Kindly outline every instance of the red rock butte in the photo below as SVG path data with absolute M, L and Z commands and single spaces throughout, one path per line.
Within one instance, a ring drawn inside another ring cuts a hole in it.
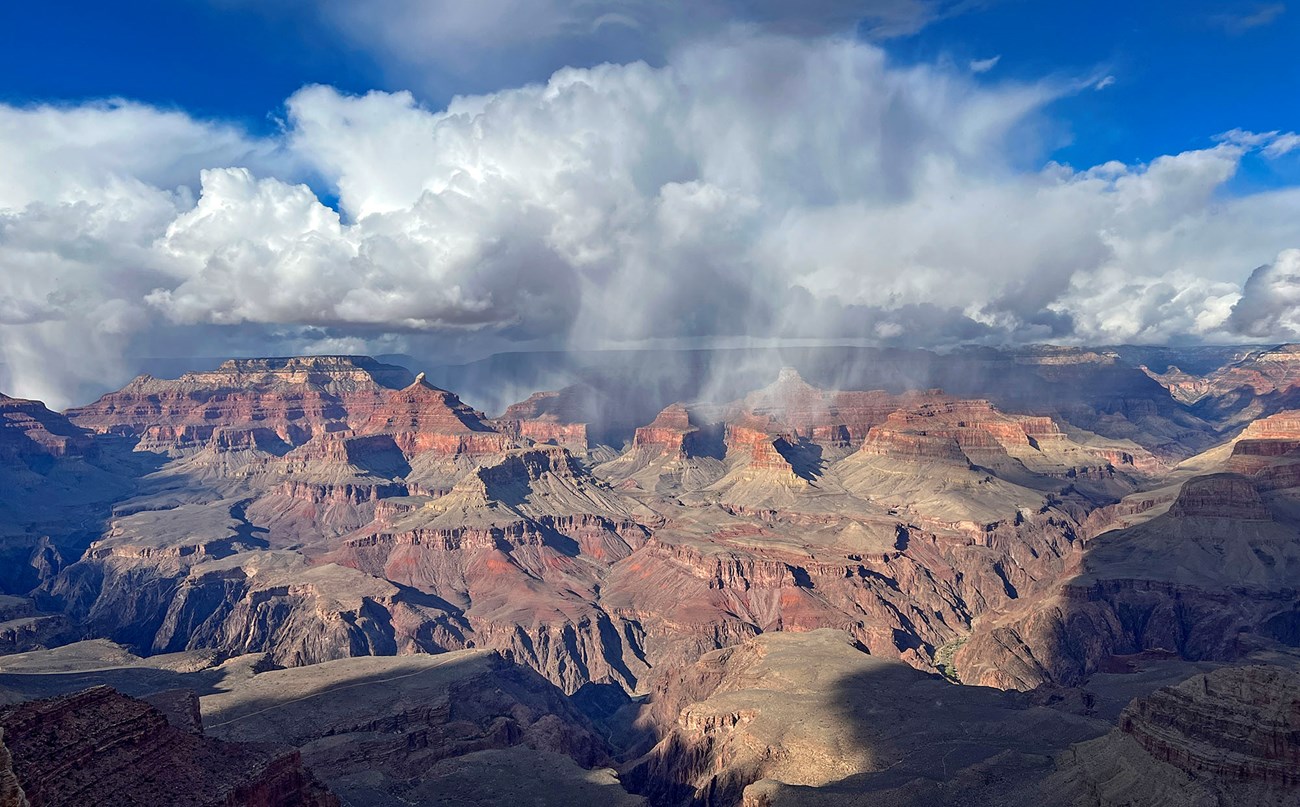
M 589 449 L 587 420 L 592 416 L 595 405 L 591 398 L 592 392 L 577 385 L 558 391 L 535 392 L 527 400 L 510 405 L 501 416 L 491 421 L 496 428 L 518 439 L 526 439 L 537 443 L 560 445 L 580 454 Z
M 68 413 L 71 421 L 88 430 L 139 437 L 143 448 L 179 451 L 211 445 L 223 448 L 249 447 L 268 448 L 278 443 L 290 448 L 328 439 L 388 434 L 407 457 L 430 452 L 442 456 L 497 453 L 512 445 L 509 436 L 500 433 L 477 411 L 463 404 L 456 395 L 429 384 L 422 374 L 413 378 L 407 370 L 364 357 L 324 356 L 299 358 L 229 360 L 212 372 L 188 373 L 173 381 L 140 376 L 121 390 Z M 319 448 L 322 455 L 336 449 Z
M 701 429 L 699 424 L 692 421 L 690 412 L 684 404 L 674 403 L 662 410 L 650 424 L 637 428 L 632 441 L 633 447 L 665 455 L 683 458 L 695 455 Z
M 81 454 L 92 450 L 93 443 L 89 434 L 73 425 L 63 416 L 51 411 L 40 402 L 14 398 L 0 394 L 0 460 L 16 461 L 37 455 L 60 457 Z

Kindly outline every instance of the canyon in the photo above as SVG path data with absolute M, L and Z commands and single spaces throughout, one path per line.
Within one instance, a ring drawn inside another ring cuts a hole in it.
M 838 378 L 824 389 L 792 367 L 767 367 L 763 381 L 732 395 L 735 378 L 693 390 L 591 372 L 485 414 L 432 381 L 449 375 L 351 355 L 234 359 L 171 379 L 142 376 L 96 401 L 59 414 L 32 400 L 0 399 L 0 703 L 5 752 L 0 754 L 0 804 L 76 804 L 48 772 L 88 753 L 61 740 L 40 759 L 32 735 L 102 731 L 102 768 L 86 768 L 84 787 L 133 788 L 141 753 L 219 759 L 200 799 L 166 790 L 176 803 L 346 805 L 509 803 L 525 792 L 546 802 L 669 805 L 1108 803 L 1120 781 L 1197 779 L 1183 803 L 1297 804 L 1295 706 L 1300 700 L 1300 437 L 1300 351 L 1288 346 L 1237 355 L 1203 373 L 1150 369 L 1148 353 L 1049 347 L 943 355 L 865 352 L 848 368 L 807 360 L 808 376 Z M 196 715 L 187 729 L 154 704 L 161 692 Z M 1135 804 L 1163 804 L 1156 788 L 1134 786 Z M 178 767 L 158 787 L 193 778 Z

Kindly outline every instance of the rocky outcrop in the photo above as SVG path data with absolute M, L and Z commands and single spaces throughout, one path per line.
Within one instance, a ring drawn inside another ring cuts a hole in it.
M 1242 432 L 1238 441 L 1262 441 L 1275 440 L 1300 442 L 1300 412 L 1289 410 L 1252 421 Z
M 94 635 L 106 637 L 146 654 L 208 648 L 230 655 L 263 652 L 279 665 L 302 665 L 351 656 L 438 651 L 464 646 L 463 628 L 454 615 L 435 606 L 409 601 L 392 583 L 332 564 L 310 566 L 300 555 L 288 552 L 243 552 L 215 558 L 209 553 L 167 555 L 163 552 L 133 553 L 130 547 L 106 547 L 99 554 L 68 567 L 50 586 L 49 595 L 64 604 L 69 615 Z
M 34 461 L 38 458 L 56 458 L 84 454 L 94 450 L 90 436 L 83 430 L 75 426 L 65 417 L 49 410 L 40 402 L 13 398 L 0 394 L 0 460 L 9 463 Z
M 210 373 L 189 373 L 173 381 L 143 376 L 91 405 L 68 412 L 74 422 L 93 431 L 124 434 L 140 438 L 142 448 L 163 451 L 181 451 L 209 446 L 228 450 L 257 449 L 278 455 L 309 443 L 320 443 L 306 455 L 350 454 L 367 450 L 364 441 L 351 445 L 339 438 L 382 434 L 408 458 L 427 453 L 443 456 L 494 454 L 513 445 L 509 437 L 496 431 L 480 413 L 462 403 L 454 394 L 430 385 L 422 374 L 413 379 L 406 370 L 362 357 L 331 357 L 231 360 Z
M 632 687 L 643 664 L 625 648 L 621 631 L 597 605 L 600 575 L 611 564 L 625 558 L 644 543 L 647 530 L 637 519 L 646 516 L 587 475 L 565 448 L 536 447 L 509 453 L 478 468 L 446 495 L 414 506 L 381 510 L 375 522 L 343 539 L 343 545 L 330 555 L 336 562 L 424 591 L 454 605 L 464 615 L 477 645 L 493 647 L 535 668 L 570 693 L 592 680 L 613 681 Z
M 520 439 L 537 444 L 563 446 L 576 454 L 585 454 L 589 446 L 586 423 L 561 423 L 544 419 L 518 421 L 514 433 Z
M 750 394 L 743 402 L 744 411 L 755 416 L 769 418 L 780 427 L 789 428 L 792 433 L 812 437 L 815 431 L 834 439 L 847 439 L 847 433 L 839 434 L 840 430 L 846 430 L 846 424 L 835 422 L 837 413 L 827 395 L 822 391 L 806 383 L 794 368 L 786 367 L 781 369 L 775 382 L 770 386 Z
M 1017 463 L 1031 472 L 1051 477 L 1082 481 L 1091 476 L 1111 478 L 1117 471 L 1134 475 L 1155 473 L 1160 467 L 1158 461 L 1148 452 L 1134 444 L 1118 445 L 1097 441 L 1093 444 L 1079 444 L 1069 439 L 1051 417 L 1005 414 L 985 400 L 963 400 L 933 394 L 928 400 L 898 408 L 870 431 L 864 450 L 887 456 L 894 451 L 902 459 L 946 459 L 960 463 L 967 460 L 994 470 L 1014 470 Z M 962 457 L 952 452 L 948 442 L 955 442 Z
M 1231 456 L 1224 465 L 1224 470 L 1249 477 L 1254 485 L 1262 492 L 1300 487 L 1300 415 L 1291 409 L 1250 423 L 1233 443 Z
M 1209 777 L 1220 782 L 1256 786 L 1281 793 L 1300 788 L 1300 673 L 1279 667 L 1248 666 L 1223 669 L 1193 678 L 1177 686 L 1163 688 L 1149 696 L 1135 700 L 1121 715 L 1120 730 L 1134 738 L 1152 757 L 1185 771 L 1190 777 Z
M 922 432 L 909 432 L 880 426 L 871 428 L 860 450 L 863 454 L 919 462 L 937 461 L 956 464 L 964 467 L 969 465 L 970 461 L 955 438 L 948 435 L 933 435 Z
M 675 403 L 662 410 L 652 422 L 635 430 L 631 445 L 625 453 L 597 467 L 596 474 L 626 489 L 642 489 L 667 492 L 699 490 L 716 481 L 725 471 L 722 460 L 727 449 L 723 439 L 723 424 L 707 421 L 700 413 L 681 403 Z
M 143 447 L 155 450 L 183 450 L 197 447 L 219 435 L 228 442 L 232 432 L 255 431 L 247 440 L 265 442 L 273 438 L 286 447 L 301 445 L 315 436 L 349 428 L 354 423 L 365 419 L 380 405 L 386 391 L 410 383 L 410 372 L 363 357 L 322 356 L 278 359 L 241 359 L 227 361 L 214 371 L 187 373 L 172 381 L 142 375 L 117 392 L 110 393 L 89 406 L 69 410 L 68 415 L 75 424 L 95 432 L 121 434 L 144 439 Z
M 1289 344 L 1251 352 L 1202 376 L 1193 376 L 1173 368 L 1165 374 L 1147 373 L 1169 390 L 1171 395 L 1199 415 L 1225 428 L 1242 425 L 1266 415 L 1300 406 L 1300 345 Z
M 1185 372 L 1176 366 L 1169 366 L 1164 373 L 1157 373 L 1143 364 L 1140 369 L 1150 377 L 1169 390 L 1174 399 L 1185 404 L 1193 404 L 1208 395 L 1213 389 L 1212 383 L 1207 379 Z
M 778 424 L 762 418 L 750 417 L 737 422 L 729 422 L 726 427 L 725 440 L 728 454 L 744 455 L 747 459 L 745 466 L 752 471 L 767 471 L 774 472 L 783 478 L 788 476 L 791 481 L 797 481 L 794 467 L 787 455 L 791 444 L 790 440 L 780 433 Z
M 914 395 L 897 396 L 883 391 L 825 391 L 808 384 L 793 367 L 780 369 L 777 380 L 771 385 L 755 392 L 728 408 L 727 420 L 731 421 L 746 415 L 770 419 L 774 434 L 785 433 L 793 439 L 804 438 L 824 447 L 845 449 L 859 447 L 869 430 Z
M 1169 515 L 1176 518 L 1202 518 L 1244 520 L 1271 520 L 1271 513 L 1254 484 L 1247 478 L 1234 474 L 1215 474 L 1192 479 L 1184 484 L 1177 498 L 1169 510 Z
M 509 438 L 493 429 L 486 421 L 483 414 L 462 403 L 456 395 L 428 384 L 422 373 L 408 386 L 401 390 L 386 393 L 379 407 L 355 428 L 358 434 L 389 434 L 399 449 L 409 458 L 426 453 L 442 456 L 495 454 L 507 450 L 512 444 Z
M 663 409 L 654 420 L 646 426 L 636 429 L 632 443 L 633 449 L 684 459 L 700 453 L 701 427 L 692 421 L 689 410 L 683 404 L 677 403 Z
M 1296 804 L 1300 778 L 1300 676 L 1293 670 L 1272 666 L 1253 665 L 1219 669 L 1134 699 L 1121 714 L 1118 727 L 1105 736 L 1075 746 L 1057 759 L 1057 770 L 1043 784 L 1044 803 L 1050 807 L 1098 807 L 1120 803 L 1144 807 L 1183 805 L 1232 805 L 1236 807 L 1272 807 Z
M 1236 362 L 1232 363 L 1209 376 L 1206 380 L 1206 390 L 1201 397 L 1209 395 L 1220 396 L 1229 394 L 1238 389 L 1248 389 L 1257 396 L 1288 391 L 1300 383 L 1300 345 L 1289 344 L 1255 352 Z
M 75 633 L 64 614 L 50 614 L 38 612 L 30 600 L 25 600 L 25 608 L 6 607 L 6 601 L 19 598 L 0 597 L 0 655 L 26 652 L 30 650 L 58 645 Z
M 1233 660 L 1249 638 L 1296 643 L 1290 615 L 1300 611 L 1300 595 L 1295 582 L 1300 571 L 1300 551 L 1291 522 L 1280 523 L 1251 480 L 1236 474 L 1213 474 L 1186 481 L 1168 512 L 1137 525 L 1099 535 L 1086 545 L 1072 576 L 1054 588 L 1015 604 L 1007 613 L 985 617 L 954 659 L 964 682 L 1011 688 L 1032 688 L 1046 682 L 1068 685 L 1079 683 L 1111 656 L 1149 651 L 1170 652 L 1187 659 Z
M 588 421 L 599 418 L 599 406 L 594 390 L 583 386 L 571 386 L 558 391 L 536 392 L 526 400 L 509 406 L 501 416 L 491 421 L 494 427 L 518 440 L 561 446 L 580 456 L 589 450 Z
M 525 400 L 508 406 L 498 421 L 524 421 L 550 419 L 560 423 L 582 423 L 593 414 L 592 409 L 596 406 L 594 389 L 580 385 L 573 385 L 560 390 L 535 392 Z
M 253 746 L 213 740 L 172 726 L 158 709 L 103 686 L 75 694 L 9 707 L 0 712 L 4 742 L 12 756 L 15 778 L 33 807 L 135 804 L 238 804 L 253 807 L 337 807 L 338 802 L 303 766 L 299 752 L 280 746 Z
M 903 659 L 919 668 L 933 670 L 938 649 L 963 638 L 973 617 L 1035 593 L 1055 579 L 1073 551 L 1057 525 L 1025 523 L 1018 534 L 988 534 L 988 547 L 887 523 L 845 523 L 829 515 L 820 524 L 810 516 L 797 520 L 787 515 L 764 523 L 733 518 L 715 525 L 707 537 L 675 522 L 659 528 L 642 549 L 614 565 L 603 579 L 600 604 L 614 617 L 636 626 L 637 648 L 654 670 L 673 668 L 714 649 L 771 631 L 803 631 L 829 627 L 844 630 L 876 656 Z M 797 550 L 784 535 L 799 534 L 806 542 Z

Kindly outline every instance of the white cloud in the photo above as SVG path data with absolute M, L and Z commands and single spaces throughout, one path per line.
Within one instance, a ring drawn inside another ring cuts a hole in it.
M 1000 62 L 1001 54 L 992 57 L 980 60 L 972 60 L 969 64 L 969 68 L 972 73 L 979 74 L 987 73 L 995 67 Z
M 287 167 L 274 142 L 252 139 L 233 127 L 197 121 L 180 112 L 160 110 L 132 102 L 117 100 L 74 106 L 39 105 L 24 107 L 0 106 L 0 153 L 7 157 L 0 161 L 0 209 L 16 209 L 32 202 L 65 202 L 97 198 L 117 186 L 132 184 L 169 189 L 192 183 L 199 169 L 214 165 L 237 164 L 258 168 Z
M 1276 259 L 1255 269 L 1245 283 L 1240 300 L 1231 309 L 1231 321 L 1235 330 L 1250 336 L 1277 339 L 1300 339 L 1300 249 L 1290 249 L 1280 252 Z
M 1277 158 L 1283 156 L 1300 147 L 1300 134 L 1291 132 L 1283 134 L 1275 133 L 1276 137 L 1263 149 L 1263 153 L 1266 157 L 1273 158 Z
M 1267 159 L 1278 159 L 1300 148 L 1300 134 L 1293 132 L 1270 131 L 1261 133 L 1240 129 L 1234 129 L 1216 136 L 1217 141 L 1257 150 Z
M 134 106 L 108 150 L 93 136 L 110 109 L 0 109 L 0 118 L 47 134 L 42 143 L 16 136 L 4 143 L 22 172 L 0 175 L 0 347 L 7 374 L 0 389 L 67 403 L 129 371 L 116 357 L 173 349 L 215 354 L 231 347 L 285 351 L 323 344 L 396 350 L 406 338 L 436 337 L 446 349 L 699 338 L 853 338 L 932 344 L 969 340 L 1148 341 L 1287 335 L 1290 319 L 1236 315 L 1244 271 L 1300 243 L 1300 188 L 1233 196 L 1223 190 L 1247 152 L 1272 148 L 1283 135 L 1226 134 L 1218 144 L 1130 166 L 1020 168 L 1042 152 L 1031 141 L 1051 102 L 1079 84 L 987 82 L 951 66 L 895 67 L 874 46 L 848 41 L 732 34 L 680 50 L 665 68 L 635 64 L 558 71 L 547 83 L 454 100 L 446 110 L 427 109 L 406 93 L 349 96 L 327 87 L 308 87 L 290 98 L 284 135 L 262 141 L 221 126 Z M 296 178 L 321 176 L 338 196 L 341 217 Z
M 1106 75 L 1094 83 L 1094 89 L 1098 91 L 1103 90 L 1115 84 L 1116 80 L 1115 76 L 1111 75 Z

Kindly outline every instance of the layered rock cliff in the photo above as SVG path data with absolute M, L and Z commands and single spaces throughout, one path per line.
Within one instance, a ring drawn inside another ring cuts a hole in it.
M 584 455 L 590 447 L 587 423 L 600 420 L 602 404 L 594 390 L 582 385 L 575 385 L 556 391 L 537 392 L 524 401 L 510 405 L 493 423 L 496 428 L 516 438 L 542 444 L 550 444 L 565 447 L 575 454 Z
M 733 420 L 744 414 L 770 419 L 776 433 L 784 433 L 794 438 L 805 438 L 827 449 L 845 449 L 859 447 L 871 427 L 883 421 L 889 414 L 917 396 L 913 394 L 899 396 L 882 391 L 825 391 L 808 384 L 794 368 L 786 367 L 781 370 L 773 384 L 751 394 L 728 408 L 728 419 Z
M 352 423 L 366 418 L 379 406 L 385 391 L 411 383 L 410 372 L 363 357 L 322 356 L 298 358 L 229 360 L 213 371 L 188 373 L 173 381 L 142 375 L 118 392 L 110 393 L 93 404 L 68 411 L 69 418 L 79 426 L 97 432 L 127 435 L 142 439 L 142 446 L 151 450 L 181 450 L 197 447 L 213 439 L 228 439 L 231 432 L 249 433 L 247 440 L 286 447 L 300 445 L 315 436 L 348 428 Z
M 929 457 L 903 451 L 908 443 L 949 441 L 944 457 L 1012 450 L 1057 470 L 1062 452 L 1087 453 L 1045 418 L 1002 415 L 984 401 L 962 402 L 931 392 L 900 396 L 869 392 L 852 423 L 880 422 L 862 450 L 837 463 L 845 442 L 819 430 L 848 398 L 815 390 L 788 374 L 736 414 L 673 405 L 636 434 L 624 458 L 598 466 L 595 478 L 562 446 L 511 449 L 512 436 L 420 377 L 399 390 L 382 387 L 364 372 L 343 384 L 258 368 L 249 395 L 270 399 L 282 388 L 342 397 L 338 422 L 281 455 L 258 443 L 210 442 L 171 461 L 145 494 L 121 506 L 108 531 L 43 589 L 87 631 L 123 642 L 144 653 L 209 647 L 227 654 L 266 652 L 277 664 L 304 664 L 353 655 L 449 650 L 473 644 L 498 649 L 573 693 L 589 682 L 612 682 L 632 690 L 701 654 L 767 631 L 837 627 L 872 649 L 932 670 L 938 650 L 963 638 L 974 618 L 1035 590 L 1070 561 L 1085 500 L 1051 493 L 1063 480 L 1030 472 L 1019 458 L 989 469 L 958 460 L 951 484 L 918 498 L 913 482 L 934 483 Z M 520 422 L 553 406 L 543 397 L 512 411 Z M 944 509 L 953 500 L 970 503 L 963 511 Z
M 1295 540 L 1295 524 L 1287 509 L 1276 512 L 1248 477 L 1227 473 L 1196 477 L 1186 482 L 1168 512 L 1139 524 L 1100 535 L 1087 544 L 1073 575 L 1058 587 L 995 616 L 986 617 L 955 657 L 963 681 L 1003 687 L 1031 688 L 1045 682 L 1073 684 L 1082 680 L 1111 655 L 1161 649 L 1189 659 L 1233 659 L 1240 655 L 1246 635 L 1295 644 L 1293 623 L 1300 608 L 1300 595 L 1295 582 L 1300 574 L 1300 545 Z
M 33 807 L 49 807 L 134 804 L 248 805 L 252 807 L 337 807 L 339 803 L 303 766 L 298 751 L 281 746 L 235 744 L 212 739 L 172 726 L 161 712 L 145 702 L 125 697 L 104 686 L 44 701 L 32 701 L 0 710 L 5 745 L 12 756 L 13 777 Z M 23 804 L 21 797 L 5 804 Z
M 4 731 L 0 728 L 0 804 L 4 807 L 31 807 L 13 770 L 13 761 L 12 756 L 4 742 Z
M 1251 352 L 1203 375 L 1192 375 L 1173 368 L 1163 374 L 1147 373 L 1169 390 L 1172 396 L 1189 407 L 1199 415 L 1226 427 L 1239 426 L 1269 414 L 1300 405 L 1300 345 L 1287 344 Z
M 1297 804 L 1300 780 L 1300 676 L 1293 670 L 1274 666 L 1253 665 L 1215 670 L 1133 700 L 1120 717 L 1119 726 L 1104 737 L 1077 745 L 1058 759 L 1058 770 L 1045 782 L 1046 804 L 1091 807 L 1119 803 L 1150 807 L 1169 805 L 1233 805 L 1237 807 L 1262 807 Z
M 13 398 L 0 394 L 0 459 L 7 463 L 23 462 L 30 463 L 41 457 L 62 457 L 80 455 L 94 451 L 92 440 L 85 431 L 75 426 L 63 416 L 51 411 L 40 402 Z
M 1284 794 L 1300 787 L 1300 673 L 1278 667 L 1248 666 L 1215 671 L 1134 701 L 1121 716 L 1120 730 L 1134 738 L 1152 757 L 1177 767 L 1193 777 L 1208 776 L 1219 782 L 1241 783 Z

